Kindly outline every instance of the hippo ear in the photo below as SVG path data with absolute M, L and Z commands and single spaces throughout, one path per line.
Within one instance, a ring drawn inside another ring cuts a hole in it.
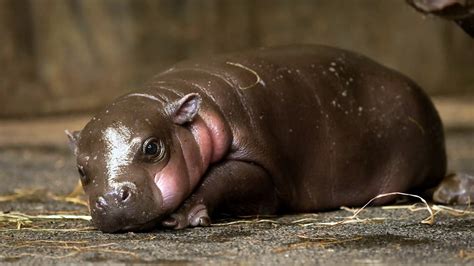
M 65 130 L 65 134 L 66 134 L 69 140 L 69 145 L 75 156 L 76 154 L 77 156 L 77 143 L 80 136 L 81 131 L 73 131 Z
M 167 109 L 170 116 L 174 123 L 181 125 L 185 123 L 193 121 L 199 110 L 201 105 L 202 99 L 200 95 L 196 93 L 191 93 L 184 96 L 178 100 L 168 105 L 166 109 Z

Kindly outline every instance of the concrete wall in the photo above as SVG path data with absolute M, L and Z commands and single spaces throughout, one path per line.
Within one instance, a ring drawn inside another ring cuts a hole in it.
M 0 0 L 0 117 L 34 116 L 47 114 L 89 111 L 97 108 L 119 95 L 140 85 L 153 75 L 176 61 L 196 55 L 210 54 L 265 45 L 275 45 L 293 43 L 317 43 L 333 45 L 360 52 L 404 73 L 413 78 L 431 94 L 474 94 L 474 41 L 453 23 L 435 17 L 424 17 L 407 6 L 404 0 L 189 0 L 12 0 Z

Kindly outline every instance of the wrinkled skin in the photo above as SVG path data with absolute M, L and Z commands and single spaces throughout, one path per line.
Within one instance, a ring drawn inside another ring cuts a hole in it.
M 422 190 L 436 186 L 445 177 L 446 163 L 442 125 L 437 113 L 427 96 L 409 79 L 362 56 L 343 50 L 322 46 L 289 46 L 218 56 L 207 59 L 182 62 L 155 77 L 144 89 L 119 98 L 99 113 L 79 132 L 68 133 L 77 161 L 84 189 L 88 197 L 94 224 L 104 232 L 147 230 L 159 226 L 174 228 L 210 225 L 212 215 L 272 214 L 290 212 L 310 212 L 363 204 L 378 194 L 396 191 Z M 376 203 L 383 204 L 393 199 L 383 198 Z
M 464 31 L 474 38 L 474 0 L 406 0 L 408 4 L 409 4 L 419 11 L 426 14 L 432 14 L 451 20 L 455 21 Z

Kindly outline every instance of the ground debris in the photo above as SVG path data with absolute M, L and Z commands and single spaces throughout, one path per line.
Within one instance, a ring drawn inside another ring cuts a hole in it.
M 90 215 L 76 214 L 66 213 L 66 214 L 59 212 L 55 214 L 41 214 L 35 215 L 27 214 L 19 212 L 9 212 L 5 213 L 0 213 L 0 231 L 23 230 L 27 229 L 32 230 L 36 229 L 38 231 L 62 231 L 66 230 L 75 231 L 80 231 L 84 229 L 78 228 L 69 229 L 59 228 L 57 229 L 45 228 L 44 224 L 48 221 L 53 220 L 58 220 L 62 221 L 69 220 L 81 220 L 90 221 L 91 219 Z M 11 228 L 13 224 L 15 227 Z
M 53 220 L 61 221 L 72 220 L 80 220 L 91 221 L 91 216 L 85 215 L 83 211 L 62 211 L 34 213 L 26 213 L 20 212 L 9 211 L 0 213 L 0 231 L 9 230 L 33 229 L 40 230 L 55 230 L 50 228 L 44 228 L 43 225 L 47 222 Z M 83 205 L 87 206 L 87 202 L 84 199 L 84 194 L 79 183 L 72 192 L 67 195 L 63 196 L 56 195 L 44 189 L 33 188 L 31 189 L 16 189 L 13 194 L 0 196 L 0 202 L 38 202 L 42 203 L 51 200 L 61 202 Z M 11 227 L 15 224 L 15 228 Z
M 58 201 L 71 203 L 85 206 L 89 206 L 87 200 L 85 200 L 85 196 L 80 183 L 79 182 L 72 192 L 67 195 L 57 195 L 45 189 L 34 188 L 26 189 L 15 189 L 13 194 L 0 196 L 0 202 L 22 201 L 33 202 L 44 202 L 48 200 Z
M 232 226 L 241 225 L 254 228 L 252 230 L 266 229 L 270 226 L 279 230 L 288 230 L 284 228 L 295 228 L 291 240 L 286 239 L 276 246 L 270 247 L 270 252 L 275 255 L 280 254 L 285 255 L 289 252 L 296 250 L 300 252 L 324 252 L 346 246 L 357 246 L 359 239 L 369 243 L 371 238 L 363 233 L 350 234 L 320 235 L 313 230 L 325 230 L 329 226 L 346 225 L 351 227 L 338 228 L 334 230 L 351 230 L 353 224 L 371 224 L 377 227 L 376 223 L 398 220 L 397 216 L 390 215 L 390 210 L 405 209 L 412 212 L 423 211 L 429 211 L 432 222 L 438 213 L 445 213 L 454 217 L 474 215 L 470 208 L 460 209 L 439 205 L 431 205 L 418 196 L 413 195 L 422 201 L 423 205 L 417 204 L 384 206 L 375 208 L 378 217 L 360 217 L 362 212 L 375 199 L 386 196 L 411 194 L 394 192 L 380 195 L 372 199 L 361 208 L 355 209 L 341 207 L 341 209 L 350 212 L 350 216 L 344 217 L 346 213 L 342 212 L 330 216 L 318 213 L 289 215 L 283 216 L 250 216 L 240 217 L 236 220 L 218 222 L 211 225 L 219 228 L 209 229 L 205 232 L 200 230 L 167 231 L 151 234 L 132 234 L 125 238 L 103 234 L 89 224 L 91 217 L 82 211 L 75 211 L 43 212 L 39 214 L 16 212 L 0 213 L 0 231 L 8 240 L 1 243 L 2 253 L 0 257 L 0 262 L 13 262 L 27 258 L 56 260 L 61 259 L 75 260 L 79 258 L 135 262 L 145 262 L 143 253 L 137 247 L 148 241 L 152 243 L 159 243 L 165 239 L 179 239 L 181 245 L 186 245 L 189 234 L 207 234 L 223 230 L 248 230 L 244 228 L 237 228 Z M 473 259 L 473 251 L 457 249 L 453 254 L 459 259 L 464 261 Z M 17 232 L 34 238 L 20 240 L 13 236 Z M 408 212 L 410 221 L 421 215 Z M 31 231 L 31 234 L 25 234 L 25 231 Z M 155 247 L 150 243 L 150 250 Z M 204 238 L 199 237 L 200 241 Z
M 50 240 L 22 240 L 18 241 L 13 241 L 7 244 L 0 244 L 2 246 L 14 247 L 16 249 L 26 249 L 31 248 L 38 251 L 29 253 L 25 252 L 17 254 L 13 252 L 10 254 L 1 254 L 0 257 L 5 261 L 11 261 L 16 259 L 20 259 L 24 257 L 31 257 L 53 259 L 63 259 L 69 257 L 75 256 L 81 253 L 100 253 L 102 254 L 107 253 L 123 255 L 129 256 L 136 260 L 139 260 L 139 256 L 134 252 L 128 250 L 120 249 L 120 243 L 111 243 L 95 244 L 91 245 L 89 240 L 72 241 Z M 58 254 L 56 255 L 49 255 L 51 254 Z M 41 250 L 43 252 L 37 252 Z
M 90 221 L 92 216 L 88 215 L 83 215 L 65 214 L 57 213 L 59 214 L 40 215 L 29 215 L 24 213 L 18 212 L 9 212 L 7 213 L 1 213 L 0 216 L 0 222 L 7 221 L 11 221 L 15 222 L 20 221 L 44 220 L 51 219 L 62 219 L 60 220 L 76 219 Z
M 278 253 L 280 253 L 303 248 L 313 248 L 315 247 L 324 248 L 329 245 L 333 245 L 352 241 L 357 241 L 363 238 L 362 237 L 344 238 L 340 239 L 332 237 L 323 238 L 319 238 L 309 237 L 301 235 L 297 236 L 303 241 L 301 242 L 293 243 L 289 244 L 286 246 L 280 247 L 273 249 L 273 252 Z
M 471 260 L 474 259 L 474 250 L 460 250 L 459 253 L 459 257 L 462 258 L 467 261 L 467 260 Z
M 385 197 L 398 195 L 417 198 L 423 202 L 423 207 L 417 207 L 416 210 L 425 210 L 429 212 L 430 216 L 422 220 L 421 223 L 433 225 L 435 221 L 435 215 L 440 212 L 445 212 L 458 215 L 465 215 L 471 213 L 473 213 L 466 210 L 461 210 L 439 205 L 430 206 L 425 199 L 417 195 L 399 192 L 392 192 L 378 195 L 367 202 L 363 207 L 356 209 L 347 208 L 343 206 L 341 209 L 352 212 L 353 215 L 339 219 L 336 221 L 331 221 L 325 222 L 315 217 L 307 217 L 285 222 L 278 219 L 259 219 L 259 217 L 244 217 L 244 219 L 227 222 L 213 224 L 213 226 L 223 226 L 245 224 L 252 224 L 269 223 L 275 225 L 298 225 L 303 227 L 312 226 L 333 226 L 345 224 L 364 223 L 379 223 L 383 222 L 387 219 L 383 217 L 362 218 L 364 219 L 358 217 L 360 213 L 370 205 L 374 200 Z M 414 209 L 410 207 L 401 207 L 397 206 L 383 206 L 382 209 L 399 208 L 406 208 L 413 211 Z M 413 205 L 403 205 L 406 206 L 415 206 Z M 432 211 L 436 209 L 436 212 Z
M 433 209 L 435 215 L 439 213 L 444 213 L 452 216 L 459 217 L 474 215 L 474 211 L 470 211 L 470 205 L 466 206 L 465 209 L 460 209 L 443 205 L 440 205 L 435 204 L 431 205 L 431 207 L 432 211 Z M 396 205 L 382 206 L 381 208 L 385 210 L 402 209 L 406 209 L 411 211 L 414 212 L 422 210 L 426 210 L 426 207 L 422 206 L 421 208 L 418 204 L 413 204 L 411 205 Z

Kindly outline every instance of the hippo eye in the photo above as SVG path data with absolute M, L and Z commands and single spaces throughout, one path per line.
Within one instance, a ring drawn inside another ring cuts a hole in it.
M 147 156 L 154 158 L 159 158 L 161 159 L 164 154 L 164 152 L 163 143 L 155 138 L 151 138 L 147 140 L 146 140 L 143 145 L 143 153 Z
M 88 181 L 88 179 L 82 166 L 78 166 L 78 170 L 80 177 L 81 180 L 83 184 L 86 184 Z

